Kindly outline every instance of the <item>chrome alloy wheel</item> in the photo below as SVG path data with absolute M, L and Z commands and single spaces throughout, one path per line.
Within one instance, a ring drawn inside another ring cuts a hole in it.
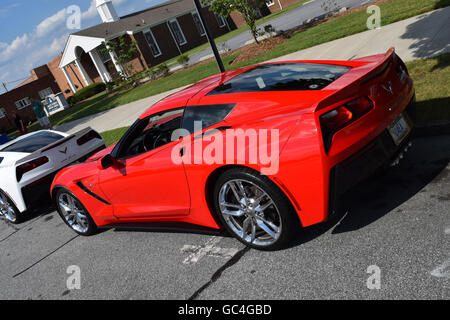
M 278 209 L 271 197 L 262 189 L 250 181 L 239 179 L 227 181 L 221 188 L 219 194 L 219 206 L 222 216 L 227 224 L 236 235 L 246 242 L 260 246 L 268 246 L 274 243 L 279 239 L 282 229 L 281 217 Z
M 80 204 L 78 200 L 71 195 L 67 193 L 60 193 L 58 200 L 58 205 L 65 219 L 69 225 L 76 231 L 81 233 L 85 233 L 89 227 L 89 223 L 87 215 L 84 209 Z
M 3 193 L 0 193 L 0 215 L 6 216 L 4 217 L 11 222 L 16 222 L 17 218 L 15 210 L 7 196 Z

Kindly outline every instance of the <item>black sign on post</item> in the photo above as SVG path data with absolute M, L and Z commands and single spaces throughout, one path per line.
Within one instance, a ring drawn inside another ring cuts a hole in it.
M 199 0 L 193 0 L 197 10 L 199 17 L 204 28 L 209 42 L 213 51 L 215 57 L 219 68 L 221 73 L 226 71 L 225 70 L 225 69 L 219 53 L 216 46 L 214 39 L 211 34 L 203 15 L 202 10 L 201 4 L 200 4 Z

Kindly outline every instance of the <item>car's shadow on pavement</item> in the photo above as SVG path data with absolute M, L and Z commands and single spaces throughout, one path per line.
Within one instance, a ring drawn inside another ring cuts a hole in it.
M 185 223 L 180 223 L 176 222 L 172 223 L 157 223 L 153 222 L 151 223 L 129 224 L 130 225 L 125 224 L 114 226 L 108 229 L 112 229 L 116 232 L 137 232 L 160 233 L 172 233 L 195 234 L 212 236 L 231 237 L 231 235 L 222 229 L 218 230 L 199 226 Z
M 446 167 L 450 161 L 450 135 L 443 135 L 439 136 L 432 136 L 418 137 L 413 140 L 413 146 L 398 167 L 390 168 L 381 174 L 361 183 L 346 193 L 341 199 L 338 214 L 325 223 L 305 228 L 291 244 L 290 248 L 312 240 L 329 231 L 333 234 L 345 233 L 363 228 L 388 214 L 394 214 L 401 211 L 398 207 L 412 197 L 423 190 L 431 183 L 436 183 L 450 178 L 450 169 Z M 437 197 L 435 201 L 446 201 Z M 450 198 L 450 194 L 443 196 Z

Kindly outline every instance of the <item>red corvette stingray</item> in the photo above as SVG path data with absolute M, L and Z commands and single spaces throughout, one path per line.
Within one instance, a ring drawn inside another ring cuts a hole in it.
M 410 145 L 409 138 L 413 128 L 414 112 L 414 93 L 413 84 L 404 64 L 392 48 L 387 53 L 348 61 L 293 61 L 258 64 L 209 77 L 158 102 L 142 114 L 116 145 L 95 155 L 83 163 L 61 170 L 54 180 L 51 192 L 62 219 L 79 234 L 91 235 L 97 228 L 121 224 L 157 222 L 174 222 L 219 229 L 224 228 L 242 242 L 252 247 L 266 250 L 280 248 L 301 228 L 325 221 L 333 215 L 340 195 L 384 165 L 397 162 Z

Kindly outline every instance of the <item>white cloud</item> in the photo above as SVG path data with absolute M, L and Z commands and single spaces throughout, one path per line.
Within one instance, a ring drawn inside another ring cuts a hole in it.
M 49 17 L 44 20 L 37 26 L 35 31 L 37 37 L 41 37 L 46 36 L 51 33 L 54 32 L 64 24 L 66 20 L 66 9 L 63 9 L 58 12 L 52 16 Z
M 82 13 L 82 20 L 87 19 L 91 19 L 97 16 L 98 14 L 98 12 L 96 6 L 96 0 L 92 0 L 90 6 L 87 11 L 83 12 Z
M 22 50 L 29 46 L 29 38 L 27 34 L 23 34 L 25 35 L 19 36 L 8 45 L 8 43 L 5 47 L 3 44 L 3 49 L 0 53 L 0 62 L 4 62 L 12 58 L 17 56 Z

